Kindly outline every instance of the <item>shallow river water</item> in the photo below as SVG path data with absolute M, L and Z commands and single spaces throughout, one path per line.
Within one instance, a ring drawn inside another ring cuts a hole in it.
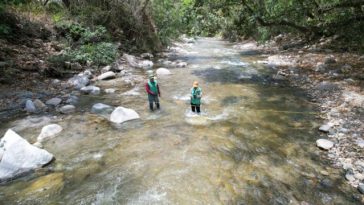
M 201 38 L 194 44 L 185 44 L 173 60 L 180 59 L 188 62 L 188 67 L 171 69 L 172 75 L 158 78 L 162 93 L 161 103 L 162 109 L 153 113 L 149 112 L 143 84 L 136 85 L 134 95 L 123 95 L 121 91 L 111 95 L 104 95 L 97 97 L 83 97 L 76 113 L 51 119 L 61 125 L 65 129 L 62 133 L 44 144 L 44 148 L 55 155 L 56 160 L 51 164 L 27 176 L 0 187 L 0 204 L 187 204 L 298 204 L 305 202 L 312 204 L 356 204 L 351 194 L 353 190 L 343 181 L 340 170 L 331 169 L 329 163 L 325 164 L 315 143 L 318 136 L 316 114 L 313 106 L 301 91 L 284 85 L 270 82 L 267 77 L 271 75 L 269 69 L 255 63 L 261 56 L 243 56 L 227 42 Z M 122 106 L 136 110 L 141 116 L 140 120 L 131 121 L 118 126 L 114 125 L 103 118 L 90 113 L 91 106 L 99 102 L 115 106 Z M 189 91 L 194 80 L 198 80 L 203 91 L 202 116 L 195 116 L 189 112 Z M 18 133 L 33 143 L 42 128 L 40 126 L 18 128 Z M 20 123 L 19 119 L 1 126 L 1 134 L 7 129 Z M 114 87 L 123 87 L 115 82 Z M 35 118 L 34 122 L 42 120 Z

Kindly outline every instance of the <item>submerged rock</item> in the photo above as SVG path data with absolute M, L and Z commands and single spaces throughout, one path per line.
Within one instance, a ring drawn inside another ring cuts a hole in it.
M 73 95 L 72 95 L 67 99 L 66 103 L 74 105 L 78 103 L 79 99 L 77 96 Z
M 21 192 L 21 196 L 25 196 L 32 199 L 34 198 L 38 198 L 49 197 L 49 196 L 57 194 L 63 189 L 64 185 L 64 174 L 62 173 L 52 173 L 45 176 L 40 177 L 32 181 L 30 185 L 23 190 Z
M 44 141 L 45 139 L 53 137 L 60 133 L 63 129 L 60 125 L 56 124 L 49 124 L 51 125 L 44 126 L 41 131 L 40 135 L 37 137 L 37 141 L 40 142 Z
M 317 146 L 320 148 L 323 148 L 321 149 L 327 150 L 331 149 L 334 145 L 334 143 L 332 141 L 324 139 L 320 139 L 316 141 Z
M 109 114 L 113 112 L 113 107 L 102 103 L 97 103 L 92 106 L 91 113 L 100 114 Z
M 131 109 L 126 108 L 122 107 L 118 107 L 111 113 L 110 120 L 111 122 L 118 123 L 122 123 L 130 120 L 139 119 L 140 117 L 137 112 Z
M 1 161 L 0 162 L 0 182 L 7 181 L 19 176 L 32 170 L 43 166 L 44 165 L 49 163 L 53 159 L 53 155 L 46 151 L 47 150 L 40 149 L 30 144 L 16 133 L 10 129 L 5 133 L 3 138 L 0 140 L 0 144 L 3 144 L 4 150 L 5 150 Z

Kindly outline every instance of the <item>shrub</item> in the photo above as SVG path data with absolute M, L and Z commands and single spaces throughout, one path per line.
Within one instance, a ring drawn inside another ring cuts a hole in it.
M 64 54 L 53 56 L 48 59 L 49 62 L 56 66 L 64 66 L 64 62 L 68 61 L 73 62 L 78 62 L 82 64 L 89 62 L 96 65 L 106 65 L 111 63 L 115 60 L 118 55 L 117 45 L 112 43 L 102 42 L 95 44 L 89 44 L 83 45 L 76 49 L 69 47 L 65 50 Z
M 68 38 L 71 44 L 76 42 L 80 44 L 84 44 L 97 42 L 109 40 L 110 38 L 105 27 L 101 26 L 97 26 L 92 31 L 89 27 L 85 27 L 80 24 L 72 22 L 65 21 L 57 22 L 56 29 L 60 35 Z

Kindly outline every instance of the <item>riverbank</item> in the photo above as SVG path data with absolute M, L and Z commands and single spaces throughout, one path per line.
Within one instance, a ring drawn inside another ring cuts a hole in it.
M 326 48 L 329 43 L 330 39 L 322 39 L 318 44 L 297 47 L 282 43 L 277 43 L 278 39 L 282 41 L 282 35 L 275 39 L 275 40 L 259 46 L 253 42 L 246 42 L 236 45 L 237 48 L 241 48 L 243 53 L 248 53 L 250 49 L 266 54 L 266 59 L 258 62 L 267 66 L 276 71 L 272 79 L 289 81 L 291 85 L 304 89 L 309 96 L 312 102 L 316 103 L 320 110 L 320 115 L 323 125 L 318 129 L 322 132 L 318 138 L 323 138 L 333 142 L 333 146 L 329 146 L 329 149 L 321 151 L 322 155 L 326 156 L 327 160 L 331 162 L 332 166 L 337 168 L 344 169 L 344 177 L 350 185 L 358 189 L 359 192 L 364 193 L 364 161 L 363 157 L 364 151 L 364 92 L 363 88 L 364 70 L 364 55 L 344 52 L 336 52 L 330 49 Z

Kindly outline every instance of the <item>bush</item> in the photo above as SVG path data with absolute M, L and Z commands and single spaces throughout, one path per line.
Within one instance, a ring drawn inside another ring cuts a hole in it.
M 102 42 L 95 44 L 89 44 L 83 45 L 76 49 L 69 47 L 65 50 L 64 54 L 53 56 L 48 59 L 49 62 L 56 66 L 64 66 L 64 62 L 68 61 L 71 62 L 78 62 L 82 64 L 89 62 L 93 64 L 101 66 L 102 65 L 106 65 L 111 63 L 115 60 L 118 55 L 117 45 L 112 43 Z
M 109 40 L 110 38 L 105 27 L 101 26 L 97 26 L 92 31 L 89 27 L 85 27 L 80 24 L 72 22 L 62 21 L 58 23 L 57 22 L 56 29 L 61 36 L 67 37 L 71 44 L 76 42 L 80 44 L 94 43 L 97 42 Z

